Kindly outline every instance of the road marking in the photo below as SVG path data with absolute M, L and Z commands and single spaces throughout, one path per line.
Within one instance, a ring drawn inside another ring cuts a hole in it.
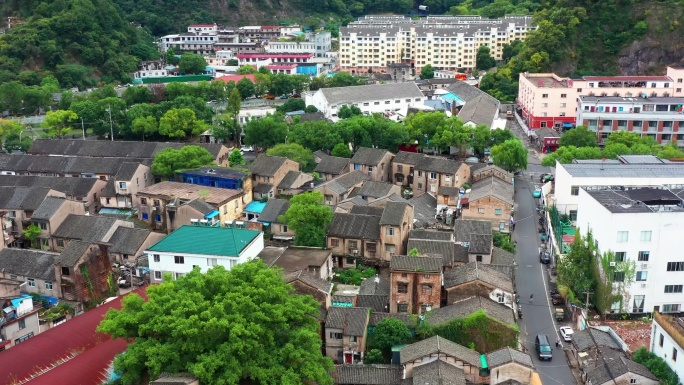
M 528 268 L 532 268 L 534 266 L 530 265 L 527 265 Z
M 546 298 L 549 311 L 552 323 L 554 326 L 554 331 L 558 339 L 560 339 L 560 337 L 556 323 L 554 317 L 553 310 L 551 310 L 556 308 L 551 305 L 550 298 L 547 294 Z M 549 291 L 546 283 L 546 279 L 544 275 L 544 271 L 543 266 L 544 265 L 540 264 L 540 268 L 542 275 L 542 279 L 545 291 L 545 293 L 549 293 Z

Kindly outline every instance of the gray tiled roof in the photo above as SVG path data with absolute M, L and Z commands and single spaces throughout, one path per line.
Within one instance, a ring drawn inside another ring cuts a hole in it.
M 465 122 L 471 121 L 477 124 L 484 124 L 490 127 L 496 116 L 496 112 L 499 108 L 500 102 L 485 92 L 462 81 L 458 81 L 445 88 L 466 103 L 461 109 L 458 116 Z
M 274 176 L 279 169 L 285 164 L 287 158 L 263 154 L 259 154 L 255 160 L 248 166 L 249 170 L 254 174 L 265 176 Z
M 398 313 L 388 313 L 384 311 L 375 312 L 375 311 L 371 313 L 369 322 L 369 326 L 377 326 L 382 320 L 390 318 L 399 320 L 411 329 L 415 329 L 419 323 L 419 319 L 417 315 L 406 314 Z
M 486 173 L 490 171 L 494 171 L 501 174 L 505 175 L 507 180 L 512 180 L 513 178 L 513 174 L 508 172 L 505 170 L 495 165 L 485 165 L 481 167 L 479 167 L 476 169 L 471 168 L 471 172 L 473 176 L 480 174 Z
M 34 212 L 32 216 L 32 220 L 49 220 L 62 205 L 66 202 L 66 198 L 53 197 L 47 196 L 40 205 Z
M 109 252 L 114 253 L 126 254 L 132 256 L 137 256 L 137 253 L 140 248 L 147 239 L 150 234 L 150 230 L 124 227 L 118 227 L 110 239 L 111 246 L 109 248 Z
M 344 171 L 348 166 L 350 159 L 346 158 L 330 156 L 325 156 L 327 157 L 323 157 L 314 170 L 316 172 L 336 175 L 344 173 Z
M 398 385 L 401 381 L 402 370 L 401 366 L 395 365 L 357 365 L 335 365 L 332 375 L 333 379 L 335 385 Z
M 104 188 L 101 190 L 100 195 L 102 197 L 116 197 L 115 182 L 114 178 L 110 178 L 107 182 Z M 60 178 L 63 179 L 93 179 L 91 178 Z
M 284 215 L 290 207 L 290 201 L 283 199 L 269 199 L 266 204 L 261 213 L 258 220 L 261 222 L 279 223 L 279 216 Z
M 0 269 L 7 274 L 40 279 L 50 282 L 55 281 L 55 271 L 54 264 L 55 260 L 59 255 L 58 253 L 46 252 L 36 250 L 9 248 L 0 249 Z
M 304 175 L 305 173 L 298 171 L 293 171 L 291 170 L 286 173 L 282 180 L 277 187 L 280 189 L 294 189 L 302 187 L 306 182 L 302 183 L 301 182 L 297 183 L 297 181 L 301 175 Z M 309 178 L 313 179 L 312 178 L 309 174 Z
M 369 177 L 365 174 L 359 171 L 353 171 L 341 175 L 329 181 L 318 186 L 326 186 L 338 194 L 342 194 L 347 192 L 349 190 L 354 186 L 362 182 L 362 181 L 369 180 Z
M 503 249 L 496 247 L 492 247 L 491 264 L 493 265 L 510 266 L 514 266 L 516 263 L 514 254 L 507 251 Z
M 200 198 L 196 198 L 186 203 L 186 205 L 187 205 L 193 208 L 202 214 L 207 214 L 215 210 L 214 207 L 207 203 L 202 199 Z
M 469 202 L 474 202 L 477 200 L 487 197 L 494 197 L 506 203 L 513 205 L 514 203 L 513 198 L 514 190 L 512 184 L 501 180 L 498 178 L 492 176 L 492 177 L 482 179 L 473 183 L 471 189 L 469 196 Z
M 390 279 L 388 270 L 384 269 L 375 277 L 367 278 L 361 283 L 358 296 L 357 294 L 357 306 L 370 308 L 372 311 L 379 312 L 384 312 L 388 309 L 390 289 Z
M 453 264 L 454 246 L 453 248 L 454 243 L 450 241 L 422 240 L 423 239 L 408 239 L 407 250 L 417 249 L 420 255 L 442 256 L 444 266 L 449 266 Z
M 381 163 L 382 160 L 389 151 L 385 150 L 386 149 L 374 148 L 360 147 L 353 156 L 350 161 L 353 164 L 363 164 L 365 165 L 376 166 Z
M 467 264 L 455 267 L 449 270 L 444 273 L 444 287 L 449 288 L 478 280 L 489 284 L 504 291 L 513 292 L 513 285 L 510 277 L 484 264 L 476 262 L 472 262 Z
M 463 369 L 459 368 L 454 365 L 439 359 L 433 361 L 420 365 L 414 367 L 413 372 L 412 385 L 419 385 L 430 384 L 441 385 L 466 385 L 465 375 Z
M 327 329 L 328 328 L 342 329 L 344 335 L 355 336 L 364 336 L 368 326 L 369 308 L 339 307 L 330 307 L 328 311 L 325 324 Z
M 526 366 L 533 369 L 535 368 L 534 364 L 529 354 L 520 351 L 509 347 L 505 347 L 503 348 L 487 354 L 487 363 L 490 368 L 496 367 L 504 364 L 511 363 L 517 363 L 521 365 Z
M 40 205 L 49 193 L 50 189 L 46 188 L 13 187 L 0 187 L 0 208 L 5 209 L 15 209 L 35 211 Z
M 339 303 L 351 304 L 353 306 L 354 302 L 355 303 L 356 298 L 354 295 L 336 294 L 338 295 L 333 295 L 331 298 L 331 302 L 336 304 Z
M 356 205 L 351 208 L 349 212 L 353 214 L 358 214 L 376 216 L 381 217 L 384 210 L 384 208 L 364 205 Z
M 365 239 L 376 240 L 380 238 L 380 217 L 375 216 L 354 214 L 342 213 L 335 213 L 326 235 L 336 237 L 356 239 Z
M 287 249 L 284 247 L 275 247 L 267 246 L 262 249 L 262 251 L 256 256 L 260 259 L 268 266 L 272 266 L 275 262 L 283 253 Z
M 333 284 L 319 277 L 304 270 L 301 270 L 296 272 L 285 274 L 284 277 L 286 283 L 290 283 L 298 280 L 308 285 L 325 293 L 330 294 L 332 290 Z
M 429 156 L 425 156 L 416 164 L 415 169 L 444 174 L 455 174 L 463 163 L 445 158 L 439 157 Z
M 105 239 L 106 235 L 115 224 L 117 219 L 108 217 L 98 216 L 92 216 L 69 214 L 66 218 L 53 234 L 54 237 L 59 238 L 75 239 L 87 242 L 106 242 L 110 239 Z
M 389 295 L 357 295 L 357 306 L 361 307 L 365 307 L 371 309 L 371 311 L 380 312 L 387 311 L 389 302 Z
M 468 249 L 469 253 L 478 254 L 490 254 L 492 246 L 492 234 L 470 234 L 469 248 Z
M 141 163 L 127 162 L 122 163 L 115 176 L 116 181 L 130 181 L 133 177 L 135 173 L 141 165 L 139 164 Z
M 578 352 L 584 352 L 595 346 L 604 346 L 619 350 L 622 348 L 620 346 L 609 333 L 595 328 L 589 327 L 587 329 L 574 333 L 572 337 L 572 343 Z
M 55 262 L 58 265 L 64 267 L 71 267 L 75 266 L 78 261 L 84 254 L 88 248 L 91 244 L 91 243 L 74 240 L 69 241 L 64 249 L 56 259 Z
M 400 362 L 404 364 L 435 353 L 442 353 L 456 358 L 478 368 L 481 368 L 480 353 L 446 339 L 439 336 L 434 336 L 429 338 L 404 347 L 400 351 Z
M 497 320 L 502 323 L 510 325 L 515 324 L 515 320 L 511 309 L 490 299 L 478 296 L 474 296 L 440 308 L 434 309 L 427 313 L 425 319 L 430 325 L 437 326 L 451 321 L 455 319 L 463 318 L 480 310 L 484 310 L 490 318 Z
M 450 241 L 453 242 L 453 233 L 449 231 L 425 230 L 418 229 L 416 230 L 412 230 L 409 234 L 409 239 L 420 240 Z
M 23 175 L 0 175 L 0 186 L 29 187 L 35 188 L 40 187 L 49 188 L 56 191 L 62 192 L 68 196 L 79 197 L 84 197 L 92 190 L 94 186 L 100 180 L 93 178 L 76 178 L 54 177 L 33 176 Z
M 473 220 L 459 219 L 454 222 L 454 234 L 456 242 L 470 242 L 470 234 L 492 234 L 491 221 L 483 220 Z
M 372 181 L 368 180 L 370 181 L 365 181 L 357 193 L 359 195 L 363 197 L 380 198 L 388 195 L 390 191 L 395 185 L 385 182 Z
M 439 186 L 438 193 L 440 195 L 452 197 L 453 196 L 458 197 L 460 193 L 460 188 L 456 187 Z
M 272 191 L 273 191 L 274 185 L 270 183 L 260 183 L 253 187 L 252 192 L 257 193 L 266 194 Z
M 454 262 L 468 263 L 469 261 L 469 257 L 468 248 L 460 244 L 454 244 L 454 249 L 453 256 Z
M 391 271 L 407 271 L 414 272 L 437 273 L 441 273 L 443 264 L 442 257 L 411 256 L 395 255 L 391 257 L 390 266 Z
M 413 99 L 418 98 L 423 99 L 423 94 L 414 82 L 405 82 L 401 83 L 391 83 L 375 85 L 368 85 L 344 87 L 324 88 L 320 90 L 329 104 L 331 105 L 356 104 L 360 102 L 388 100 L 409 98 Z
M 82 140 L 55 139 L 36 139 L 28 152 L 30 154 L 78 156 L 85 157 L 102 157 L 145 158 L 152 159 L 160 151 L 166 148 L 172 148 L 179 149 L 187 145 L 183 143 L 169 142 L 149 142 L 127 141 Z M 191 144 L 199 146 L 210 152 L 213 156 L 217 156 L 223 146 L 221 144 L 199 143 Z
M 399 151 L 393 160 L 393 163 L 397 163 L 413 165 L 415 166 L 419 161 L 425 157 L 425 154 L 411 152 Z
M 594 385 L 600 385 L 608 383 L 615 384 L 614 380 L 623 375 L 630 373 L 634 373 L 656 381 L 660 380 L 654 375 L 643 365 L 635 362 L 623 356 L 618 357 L 618 358 L 610 360 L 605 360 L 603 365 L 597 367 L 587 372 L 586 371 L 587 381 Z
M 424 193 L 420 195 L 412 198 L 408 201 L 414 206 L 414 227 L 419 227 L 436 222 L 435 216 L 437 203 L 436 197 L 433 196 L 428 193 Z
M 386 204 L 379 222 L 381 226 L 382 225 L 403 226 L 403 220 L 408 204 L 409 203 L 391 201 Z M 409 223 L 412 222 L 410 217 L 409 219 Z
M 319 112 L 310 113 L 306 113 L 302 115 L 299 115 L 299 121 L 300 123 L 304 122 L 319 121 L 325 120 L 325 116 L 322 112 L 318 111 Z
M 104 174 L 114 176 L 124 162 L 138 162 L 149 165 L 153 161 L 149 158 L 142 159 L 122 158 L 108 158 L 107 161 L 102 161 L 102 158 L 88 157 L 37 155 L 0 155 L 0 170 L 13 171 L 21 173 L 39 173 L 70 174 L 80 174 L 85 173 Z

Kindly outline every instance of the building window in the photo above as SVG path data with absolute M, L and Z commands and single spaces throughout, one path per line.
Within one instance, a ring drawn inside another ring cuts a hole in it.
M 400 293 L 404 294 L 408 292 L 408 285 L 407 283 L 399 282 L 397 285 L 397 292 Z
M 26 328 L 26 324 L 24 319 L 23 319 L 21 320 L 20 320 L 18 324 L 19 324 L 19 329 L 21 330 Z
M 626 257 L 626 252 L 615 252 L 614 257 L 614 261 L 619 262 L 624 262 Z
M 45 282 L 45 289 L 50 290 L 54 289 L 53 288 L 53 286 L 52 282 Z
M 126 189 L 126 182 L 119 182 L 119 188 L 122 189 Z
M 561 94 L 560 97 L 562 98 L 566 98 L 567 96 L 567 94 Z
M 495 209 L 495 214 L 497 215 L 501 215 L 502 213 L 502 209 Z
M 437 174 L 433 172 L 431 172 L 430 175 L 430 179 L 437 179 Z
M 485 208 L 478 208 L 478 213 L 484 214 L 485 212 Z
M 389 236 L 393 236 L 394 234 L 394 228 L 392 227 L 387 227 L 386 230 L 386 235 Z
M 659 335 L 659 346 L 662 347 L 663 347 L 664 343 L 664 336 L 661 332 Z
M 160 255 L 158 254 L 153 254 L 153 261 L 156 262 L 160 262 Z
M 45 223 L 41 223 L 43 222 L 39 223 L 39 228 L 42 230 L 47 230 L 47 224 Z
M 355 259 L 351 257 L 347 257 L 345 263 L 348 265 L 355 265 Z
M 678 352 L 676 348 L 673 347 L 672 354 L 672 361 L 676 362 L 677 360 L 677 356 Z
M 156 214 L 155 216 L 155 220 L 156 222 L 160 222 L 162 221 L 161 216 L 160 214 Z
M 617 234 L 617 242 L 627 242 L 628 240 L 628 231 L 618 231 Z
M 330 339 L 335 340 L 341 340 L 343 339 L 343 335 L 342 333 L 334 332 L 330 332 Z
M 542 94 L 542 98 L 548 98 L 548 94 Z
M 141 216 L 143 220 L 148 220 L 149 218 L 149 214 L 146 212 L 142 212 Z
M 640 241 L 643 242 L 649 242 L 651 241 L 652 231 L 641 231 L 640 236 Z
M 397 312 L 400 313 L 407 313 L 408 311 L 408 304 L 398 304 L 397 307 Z
M 339 247 L 339 239 L 332 238 L 331 240 L 330 238 L 330 246 L 333 247 Z
M 640 251 L 638 255 L 638 261 L 645 262 L 649 261 L 649 256 L 650 252 L 648 251 Z
M 27 282 L 29 287 L 35 287 L 36 285 L 35 280 L 32 278 L 27 278 Z
M 682 293 L 683 285 L 665 285 L 664 289 L 664 293 Z
M 425 295 L 432 295 L 433 289 L 432 285 L 427 284 L 423 284 L 425 285 L 422 285 L 422 294 Z
M 207 266 L 216 266 L 217 264 L 217 258 L 207 258 Z
M 174 256 L 174 263 L 177 264 L 184 264 L 184 256 Z
M 179 279 L 185 275 L 184 273 L 175 273 L 175 279 Z
M 678 312 L 679 312 L 680 308 L 680 305 L 678 304 L 664 304 L 663 306 L 662 304 L 661 312 L 665 313 Z
M 668 272 L 675 271 L 684 271 L 684 262 L 668 262 L 667 265 L 667 270 Z
M 397 165 L 397 172 L 403 172 L 403 165 Z
M 160 271 L 155 271 L 154 274 L 154 278 L 157 280 L 161 280 L 162 278 L 162 272 Z
M 625 275 L 623 271 L 615 271 L 613 275 L 613 282 L 623 282 L 624 280 L 624 275 Z
M 637 271 L 636 274 L 636 281 L 647 281 L 647 271 Z
M 579 186 L 571 186 L 571 195 L 573 196 L 577 196 L 579 193 Z

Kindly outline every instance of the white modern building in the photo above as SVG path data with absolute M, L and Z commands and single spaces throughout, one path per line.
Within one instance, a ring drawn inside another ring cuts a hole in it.
M 650 351 L 664 360 L 673 371 L 677 374 L 680 379 L 684 377 L 684 361 L 681 357 L 684 352 L 684 320 L 680 317 L 672 317 L 655 312 L 652 324 Z
M 610 311 L 617 313 L 650 313 L 656 311 L 663 313 L 679 313 L 684 303 L 684 255 L 681 251 L 684 231 L 684 204 L 681 197 L 684 190 L 674 190 L 659 188 L 655 186 L 622 190 L 606 190 L 588 191 L 581 187 L 579 191 L 579 208 L 577 220 L 578 229 L 584 237 L 590 230 L 601 254 L 611 251 L 616 255 L 611 267 L 620 262 L 634 261 L 636 269 L 632 283 L 620 285 L 621 277 L 619 270 L 607 270 L 607 274 L 612 274 L 615 290 L 620 290 L 622 300 L 613 304 Z M 607 269 L 599 266 L 603 271 Z
M 351 106 L 355 104 L 364 114 L 396 112 L 405 116 L 408 107 L 424 104 L 426 98 L 414 82 L 406 82 L 404 83 L 390 83 L 386 84 L 328 88 L 322 88 L 312 93 L 310 92 L 304 94 L 306 105 L 313 105 L 329 119 L 336 119 L 339 108 L 345 105 Z
M 555 204 L 560 213 L 568 214 L 573 221 L 577 218 L 580 189 L 597 190 L 610 188 L 617 189 L 641 186 L 664 186 L 672 189 L 679 188 L 684 188 L 684 163 L 671 162 L 649 155 L 623 155 L 614 160 L 590 160 L 576 161 L 570 164 L 557 163 L 555 169 L 555 189 L 554 194 Z
M 192 271 L 194 267 L 199 267 L 203 273 L 213 267 L 219 265 L 229 269 L 237 265 L 254 259 L 264 248 L 263 232 L 243 228 L 221 227 L 213 227 L 198 224 L 182 226 L 149 248 L 144 252 L 148 257 L 152 283 L 159 283 L 163 278 L 164 273 L 171 273 L 175 279 Z

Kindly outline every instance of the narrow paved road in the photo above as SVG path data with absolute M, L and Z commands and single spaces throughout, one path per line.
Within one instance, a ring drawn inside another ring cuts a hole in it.
M 538 249 L 540 243 L 538 231 L 538 217 L 535 210 L 536 202 L 532 195 L 533 188 L 528 173 L 523 177 L 515 177 L 515 200 L 518 207 L 515 215 L 516 225 L 514 237 L 517 242 L 517 253 L 516 258 L 518 266 L 516 274 L 517 287 L 523 309 L 523 318 L 520 323 L 521 338 L 533 359 L 544 385 L 572 385 L 576 383 L 567 362 L 564 352 L 559 348 L 553 348 L 553 359 L 549 361 L 539 361 L 534 343 L 537 334 L 546 334 L 553 346 L 558 335 L 557 327 L 552 315 L 552 306 L 549 299 L 547 267 L 539 262 Z M 532 293 L 534 299 L 531 303 L 529 298 Z

